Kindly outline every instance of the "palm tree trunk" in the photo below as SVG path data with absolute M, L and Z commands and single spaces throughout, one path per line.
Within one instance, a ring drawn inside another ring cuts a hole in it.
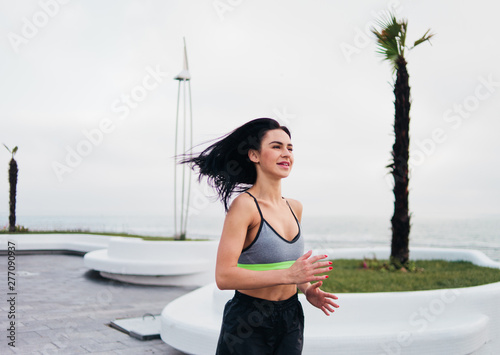
M 400 56 L 397 60 L 397 76 L 394 89 L 395 99 L 395 121 L 394 126 L 395 138 L 395 142 L 393 146 L 393 155 L 392 174 L 395 182 L 393 191 L 395 197 L 394 210 L 394 214 L 391 220 L 392 226 L 391 261 L 392 264 L 400 267 L 405 265 L 409 259 L 409 245 L 410 217 L 408 205 L 408 185 L 409 181 L 408 170 L 409 149 L 410 95 L 409 78 L 404 57 Z
M 9 203 L 10 210 L 9 221 L 9 232 L 15 232 L 16 218 L 16 196 L 18 171 L 18 167 L 16 162 L 13 157 L 10 161 L 9 174 L 9 182 L 10 186 Z

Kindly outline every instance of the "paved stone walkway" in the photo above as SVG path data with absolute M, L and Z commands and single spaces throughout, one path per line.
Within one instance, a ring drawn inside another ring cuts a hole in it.
M 9 325 L 8 312 L 10 307 L 7 294 L 7 256 L 0 256 L 0 278 L 2 294 L 0 328 L 0 354 L 42 354 L 46 355 L 59 354 L 158 354 L 179 355 L 184 354 L 166 344 L 160 339 L 141 341 L 108 326 L 111 321 L 120 318 L 142 317 L 145 313 L 159 314 L 170 301 L 194 289 L 186 287 L 162 287 L 131 285 L 102 278 L 98 273 L 84 267 L 82 256 L 49 254 L 45 255 L 16 255 L 16 337 L 15 348 L 8 346 L 7 329 Z

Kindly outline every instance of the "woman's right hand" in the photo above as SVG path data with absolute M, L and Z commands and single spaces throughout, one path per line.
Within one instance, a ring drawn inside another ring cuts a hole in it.
M 312 256 L 312 249 L 297 259 L 288 270 L 288 277 L 291 284 L 300 284 L 313 281 L 318 281 L 327 279 L 328 275 L 315 276 L 330 271 L 333 269 L 330 265 L 333 263 L 329 261 L 318 262 L 319 260 L 327 258 L 327 255 L 322 255 Z

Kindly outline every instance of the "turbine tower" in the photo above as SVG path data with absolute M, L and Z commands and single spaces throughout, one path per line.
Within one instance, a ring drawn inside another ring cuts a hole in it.
M 184 37 L 184 61 L 183 70 L 173 79 L 179 81 L 178 90 L 175 136 L 175 157 L 177 157 L 179 149 L 185 154 L 188 147 L 191 148 L 193 141 L 193 128 L 192 111 L 191 90 L 190 81 L 191 77 L 189 71 L 187 55 L 186 42 Z M 188 215 L 188 209 L 190 197 L 191 181 L 192 170 L 186 164 L 182 164 L 182 170 L 178 173 L 177 168 L 178 164 L 174 164 L 174 237 L 183 240 L 186 238 L 186 234 Z M 182 114 L 181 122 L 179 122 L 180 112 L 180 105 L 182 95 Z M 179 174 L 181 181 L 181 188 L 178 192 L 177 184 Z M 182 129 L 182 135 L 179 140 L 179 130 Z M 178 207 L 180 201 L 180 212 Z M 177 195 L 180 191 L 180 196 Z M 187 88 L 188 94 L 186 92 Z

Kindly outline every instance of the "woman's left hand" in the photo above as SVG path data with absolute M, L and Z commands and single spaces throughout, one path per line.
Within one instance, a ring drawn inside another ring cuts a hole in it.
M 322 280 L 315 283 L 308 286 L 304 293 L 309 303 L 316 307 L 320 309 L 328 316 L 334 312 L 334 308 L 340 307 L 333 301 L 339 298 L 333 294 L 322 291 L 319 287 L 322 285 Z

